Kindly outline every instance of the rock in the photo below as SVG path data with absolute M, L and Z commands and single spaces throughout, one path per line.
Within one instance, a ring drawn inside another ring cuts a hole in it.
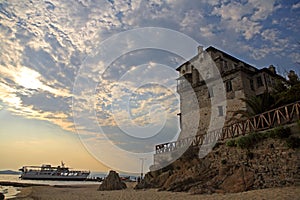
M 4 194 L 2 193 L 0 193 L 0 200 L 4 200 L 5 198 Z
M 237 147 L 229 147 L 225 144 L 210 152 L 206 157 L 199 159 L 197 154 L 189 148 L 186 154 L 178 159 L 168 166 L 146 174 L 144 179 L 140 185 L 139 183 L 137 189 L 154 188 L 161 188 L 158 190 L 177 191 L 188 191 L 193 194 L 207 194 L 217 192 L 217 193 L 240 192 L 255 189 L 278 187 L 295 185 L 300 184 L 300 175 L 299 177 L 300 166 L 299 161 L 300 155 L 299 151 L 287 148 L 285 140 L 275 139 L 270 138 L 258 143 L 252 149 L 241 149 Z M 271 143 L 275 148 L 270 148 Z M 249 157 L 251 151 L 253 155 Z M 222 162 L 222 160 L 226 160 L 226 163 Z
M 176 174 L 174 174 L 170 176 L 165 182 L 162 187 L 165 188 L 170 188 L 171 184 L 175 182 L 175 181 L 179 176 Z
M 231 193 L 237 192 L 241 192 L 246 191 L 250 189 L 254 182 L 254 173 L 249 171 L 246 171 L 245 167 L 241 167 L 237 169 L 236 169 L 232 175 L 225 179 L 223 183 L 220 186 L 220 188 L 227 192 L 233 192 Z
M 144 179 L 136 185 L 134 189 L 139 189 L 154 188 L 158 188 L 163 186 L 170 176 L 171 175 L 171 171 L 168 171 L 161 173 L 159 176 L 155 177 L 152 176 L 152 173 L 148 173 L 146 174 Z
M 111 170 L 108 175 L 104 180 L 100 186 L 99 186 L 98 190 L 102 191 L 107 190 L 119 190 L 126 189 L 127 187 L 125 183 L 121 181 L 121 180 L 118 173 L 112 170 Z

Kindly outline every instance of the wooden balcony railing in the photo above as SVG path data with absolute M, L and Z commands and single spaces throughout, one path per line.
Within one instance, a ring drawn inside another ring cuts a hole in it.
M 200 135 L 189 137 L 173 142 L 156 145 L 156 154 L 164 153 L 173 151 L 179 148 L 190 146 L 196 146 L 211 142 L 218 138 L 218 140 L 222 140 L 235 137 L 257 131 L 265 130 L 271 128 L 294 122 L 300 119 L 300 101 L 280 107 L 249 118 L 248 119 L 239 121 L 224 127 L 221 129 L 216 130 Z

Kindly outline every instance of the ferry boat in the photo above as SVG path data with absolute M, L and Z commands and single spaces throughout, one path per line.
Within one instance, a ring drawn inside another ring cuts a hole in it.
M 85 171 L 69 170 L 69 168 L 64 166 L 66 165 L 62 161 L 61 166 L 53 167 L 52 166 L 47 164 L 43 164 L 42 166 L 24 166 L 20 169 L 18 170 L 22 172 L 22 173 L 20 177 L 21 179 L 42 180 L 53 180 L 74 181 L 81 181 L 86 180 L 88 176 L 90 173 L 90 171 Z

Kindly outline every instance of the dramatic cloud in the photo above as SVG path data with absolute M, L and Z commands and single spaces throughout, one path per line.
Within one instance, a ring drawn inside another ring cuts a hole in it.
M 178 111 L 178 101 L 175 94 L 177 73 L 173 70 L 185 60 L 174 55 L 168 55 L 161 52 L 132 52 L 121 56 L 110 66 L 104 66 L 104 61 L 98 60 L 86 71 L 80 70 L 89 56 L 99 53 L 99 45 L 114 34 L 134 28 L 145 27 L 160 27 L 169 28 L 186 34 L 205 46 L 212 45 L 222 49 L 259 67 L 271 64 L 289 68 L 295 66 L 300 59 L 299 52 L 299 25 L 300 6 L 299 2 L 247 0 L 239 1 L 221 0 L 189 1 L 153 0 L 145 1 L 137 0 L 116 1 L 104 0 L 95 1 L 81 0 L 71 1 L 65 0 L 59 1 L 55 0 L 43 1 L 34 0 L 14 1 L 0 1 L 0 94 L 1 108 L 26 118 L 46 120 L 59 126 L 66 130 L 75 131 L 73 121 L 72 98 L 81 100 L 75 111 L 85 112 L 86 120 L 97 120 L 100 126 L 108 127 L 110 133 L 119 138 L 115 116 L 121 119 L 120 123 L 125 126 L 130 119 L 134 125 L 145 126 L 152 124 L 160 124 L 160 118 L 176 118 Z M 75 96 L 73 86 L 79 73 L 85 73 L 86 80 L 95 85 L 91 97 L 91 91 L 83 90 Z M 171 75 L 163 76 L 166 72 L 156 69 L 159 64 L 168 66 L 175 72 Z M 87 135 L 95 136 L 98 130 L 94 127 L 76 127 L 86 129 L 86 137 L 91 140 Z M 152 84 L 136 87 L 136 83 L 142 82 L 147 76 L 152 79 Z M 135 41 L 125 39 L 119 49 L 135 45 Z M 130 118 L 124 108 L 124 102 L 130 106 Z M 135 74 L 133 79 L 123 79 L 125 75 Z M 142 65 L 147 65 L 147 69 L 140 71 Z M 168 123 L 168 129 L 174 131 Z M 149 38 L 150 42 L 157 38 Z M 114 52 L 105 52 L 109 54 Z

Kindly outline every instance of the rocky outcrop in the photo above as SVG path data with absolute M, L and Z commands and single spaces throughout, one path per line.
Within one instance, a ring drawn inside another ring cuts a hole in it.
M 159 188 L 160 190 L 177 191 L 187 191 L 194 194 L 211 193 L 217 192 L 224 193 L 240 192 L 253 189 L 257 189 L 296 185 L 297 183 L 297 175 L 299 175 L 300 167 L 299 158 L 300 150 L 287 147 L 285 141 L 279 139 L 269 138 L 259 142 L 250 148 L 246 149 L 242 149 L 237 147 L 229 147 L 224 142 L 220 144 L 204 158 L 200 159 L 196 156 L 198 149 L 189 149 L 189 154 L 183 156 L 165 168 L 147 173 L 143 182 L 138 184 L 137 188 Z
M 112 170 L 111 170 L 108 175 L 104 180 L 100 186 L 99 186 L 98 190 L 102 191 L 107 190 L 119 190 L 126 189 L 127 187 L 125 183 L 121 181 L 121 180 L 118 173 Z

